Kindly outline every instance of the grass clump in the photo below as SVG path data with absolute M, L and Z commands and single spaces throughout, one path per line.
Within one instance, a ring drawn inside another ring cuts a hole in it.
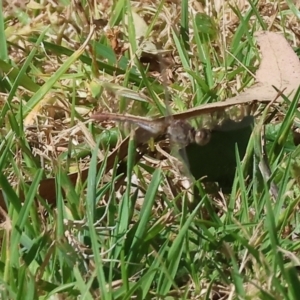
M 119 0 L 97 3 L 90 1 L 42 1 L 38 2 L 4 1 L 0 17 L 0 86 L 1 104 L 0 185 L 2 190 L 1 205 L 1 256 L 0 263 L 1 297 L 5 299 L 46 299 L 50 298 L 121 299 L 297 299 L 298 275 L 298 210 L 299 200 L 297 148 L 293 143 L 290 128 L 297 111 L 299 90 L 291 97 L 282 97 L 290 106 L 282 105 L 273 123 L 266 127 L 265 149 L 261 147 L 262 120 L 258 120 L 249 144 L 248 160 L 254 159 L 253 177 L 247 185 L 242 174 L 247 162 L 238 166 L 232 192 L 227 195 L 206 193 L 199 183 L 200 198 L 191 204 L 190 191 L 181 184 L 182 176 L 174 165 L 147 154 L 135 165 L 135 142 L 130 140 L 126 149 L 127 160 L 121 164 L 116 156 L 110 156 L 114 148 L 119 148 L 122 133 L 108 122 L 96 126 L 88 117 L 96 111 L 123 112 L 146 116 L 166 113 L 165 92 L 159 67 L 150 52 L 159 49 L 168 50 L 163 54 L 171 111 L 177 112 L 206 103 L 224 100 L 250 87 L 255 81 L 253 75 L 259 65 L 259 52 L 255 44 L 254 33 L 259 30 L 282 32 L 293 47 L 298 47 L 297 20 L 298 8 L 291 3 L 256 1 L 245 4 L 223 3 L 150 1 L 140 2 Z M 268 176 L 261 176 L 261 162 L 266 162 Z M 278 188 L 272 193 L 272 183 Z

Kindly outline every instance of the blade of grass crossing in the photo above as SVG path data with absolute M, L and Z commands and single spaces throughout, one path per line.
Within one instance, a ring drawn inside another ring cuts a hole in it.
M 35 279 L 34 275 L 30 275 L 26 277 L 28 278 L 27 285 L 26 289 L 24 289 L 23 297 L 25 293 L 26 295 L 26 300 L 36 299 L 38 297 L 37 292 Z M 23 299 L 25 298 L 21 298 L 19 299 Z
M 296 2 L 295 4 L 292 0 L 287 0 L 286 2 L 290 9 L 297 18 L 299 21 L 300 17 L 300 13 L 299 9 L 295 6 Z
M 149 294 L 149 290 L 150 290 L 153 284 L 153 280 L 156 278 L 161 278 L 159 277 L 164 276 L 164 272 L 168 273 L 167 272 L 167 269 L 165 263 L 165 258 L 169 250 L 169 245 L 168 238 L 161 246 L 158 253 L 153 249 L 154 260 L 153 260 L 151 265 L 148 271 L 145 275 L 145 281 L 142 286 L 142 295 L 143 295 L 142 299 L 146 299 L 146 296 L 150 295 Z
M 15 81 L 18 76 L 20 72 L 20 70 L 0 59 L 0 68 L 1 70 L 11 81 Z M 19 83 L 19 85 L 32 92 L 35 92 L 41 87 L 33 81 L 30 77 L 25 74 L 23 74 Z M 10 89 L 9 89 L 10 91 L 12 90 Z
M 290 176 L 291 158 L 292 160 L 291 156 L 290 156 L 287 162 L 287 164 L 283 176 L 280 181 L 278 195 L 277 199 L 275 199 L 275 203 L 274 212 L 275 218 L 278 220 L 285 209 L 285 205 L 288 194 L 286 194 L 288 191 L 288 184 L 290 180 Z
M 147 229 L 147 225 L 152 211 L 153 204 L 156 198 L 159 185 L 160 185 L 162 177 L 161 178 L 162 174 L 160 169 L 156 169 L 153 174 L 150 184 L 147 190 L 141 211 L 139 217 L 138 226 L 135 233 L 134 238 L 131 245 L 128 260 L 133 262 L 140 245 L 144 240 Z
M 56 237 L 57 241 L 60 241 L 64 236 L 64 230 L 65 232 L 64 226 L 64 222 L 63 222 L 65 214 L 64 205 L 64 201 L 62 193 L 62 188 L 61 181 L 62 183 L 61 177 L 61 173 L 62 171 L 59 167 L 58 174 L 55 180 L 56 196 L 57 216 L 56 223 Z M 64 259 L 63 261 L 63 256 L 59 253 L 59 258 L 61 269 L 63 269 Z
M 148 92 L 149 92 L 150 97 L 155 104 L 158 110 L 161 115 L 166 115 L 165 112 L 166 108 L 164 108 L 161 104 L 160 100 L 156 93 L 154 87 L 153 89 L 153 84 L 146 75 L 146 74 L 143 67 L 138 63 L 137 63 L 143 82 L 146 87 Z
M 9 212 L 11 212 L 15 209 L 19 213 L 22 207 L 22 202 L 20 198 L 18 197 L 16 193 L 12 187 L 9 183 L 6 176 L 2 173 L 1 172 L 0 179 L 0 185 L 2 189 L 2 192 L 6 201 L 7 207 L 9 207 Z M 7 205 L 10 204 L 12 205 Z
M 10 159 L 8 156 L 8 153 L 11 157 L 11 151 L 13 140 L 13 134 L 9 134 L 7 139 L 4 138 L 1 143 L 0 146 L 0 173 L 6 166 Z M 7 208 L 8 208 L 8 204 L 9 203 L 5 202 Z M 4 202 L 6 200 L 5 196 L 4 198 Z
M 192 67 L 189 61 L 189 55 L 181 41 L 178 37 L 173 27 L 172 29 L 172 33 L 175 45 L 177 50 L 183 66 L 185 70 L 189 70 L 193 68 Z M 192 89 L 193 93 L 197 93 L 197 86 L 194 81 L 193 78 L 189 73 L 188 71 L 188 76 L 190 81 L 192 85 Z
M 69 258 L 67 249 L 61 246 L 62 241 L 64 241 L 65 235 L 65 230 L 64 221 L 66 214 L 63 194 L 62 191 L 62 174 L 63 170 L 59 167 L 57 175 L 55 179 L 56 197 L 56 206 L 57 210 L 56 219 L 56 237 L 55 252 L 55 256 L 49 257 L 49 261 L 53 259 L 58 261 L 60 271 L 61 269 L 59 279 L 63 284 L 67 278 L 70 278 L 70 272 L 72 271 L 69 266 L 72 265 L 68 259 Z
M 129 221 L 129 216 L 131 215 L 130 210 L 131 205 L 130 204 L 131 183 L 132 171 L 134 166 L 135 148 L 135 142 L 133 138 L 131 136 L 128 147 L 127 168 L 127 174 L 126 178 L 127 178 L 126 190 L 122 198 L 122 202 L 118 205 L 119 209 L 118 213 L 119 219 L 118 225 L 117 225 L 115 233 L 115 236 L 122 237 L 124 236 L 128 229 Z M 122 246 L 119 241 L 119 248 L 117 245 L 115 249 L 116 251 L 117 254 L 120 251 L 123 246 Z
M 39 45 L 40 45 L 48 31 L 49 27 L 47 27 L 41 34 L 38 39 L 25 61 L 16 78 L 14 82 L 5 104 L 1 111 L 0 120 L 1 124 L 8 110 L 12 110 L 10 104 L 21 81 L 25 74 L 37 51 Z M 23 125 L 23 121 L 22 114 L 20 114 L 20 124 L 22 123 Z M 22 105 L 22 100 L 20 103 L 21 107 Z
M 191 69 L 191 67 L 189 61 L 189 57 L 188 53 L 182 44 L 176 33 L 175 29 L 172 28 L 172 32 L 174 40 L 175 45 L 181 60 L 182 64 L 185 69 Z
M 72 290 L 72 293 L 75 289 L 75 283 L 71 282 L 73 283 L 61 284 L 57 287 L 54 287 L 52 286 L 47 289 L 48 292 L 50 290 L 47 295 L 42 299 L 52 299 L 58 296 L 57 295 L 57 294 L 66 292 Z M 77 292 L 73 293 L 73 299 L 75 295 L 76 297 L 76 293 Z M 72 294 L 69 296 L 72 297 Z M 85 298 L 80 298 L 83 299 Z
M 248 41 L 253 41 L 252 37 L 248 36 L 248 26 L 253 13 L 251 8 L 244 16 L 243 16 L 240 11 L 229 4 L 229 5 L 239 18 L 240 19 L 240 23 L 238 27 L 235 31 L 230 47 L 230 50 L 231 54 L 228 54 L 226 58 L 228 68 L 229 67 L 233 67 L 233 65 L 237 56 L 237 58 L 242 60 L 243 55 L 242 51 L 244 47 L 244 42 L 243 42 L 245 35 L 249 37 L 248 38 Z
M 232 252 L 231 254 L 231 260 L 233 268 L 232 273 L 232 278 L 236 289 L 236 293 L 241 299 L 245 299 L 246 298 L 246 294 L 245 292 L 243 278 L 239 270 L 238 263 Z
M 28 142 L 25 136 L 25 132 L 22 128 L 24 127 L 18 123 L 15 115 L 10 111 L 7 114 L 11 127 L 12 131 L 15 133 L 16 139 L 15 144 L 21 148 L 22 150 L 22 155 L 27 166 L 31 168 L 37 168 L 39 167 L 36 162 L 36 160 L 28 144 Z M 22 120 L 21 123 L 23 123 Z
M 272 274 L 277 274 L 280 269 L 281 274 L 285 274 L 285 270 L 283 258 L 282 253 L 278 250 L 279 244 L 278 237 L 278 233 L 276 227 L 276 221 L 273 209 L 269 195 L 269 193 L 265 193 L 265 198 L 266 210 L 267 212 L 265 222 L 266 228 L 269 238 L 271 249 L 273 256 L 273 269 Z M 273 279 L 273 285 L 276 290 L 283 296 L 287 299 L 287 293 L 286 289 L 282 286 L 279 280 L 279 279 L 274 276 Z M 266 182 L 264 182 L 265 186 L 265 190 L 269 190 L 268 189 Z
M 5 60 L 3 61 L 8 61 L 9 59 L 7 48 L 6 37 L 5 32 L 5 28 L 4 23 L 5 25 L 4 15 L 2 9 L 3 9 L 3 5 L 2 0 L 0 0 L 0 59 Z
M 279 187 L 278 197 L 275 202 L 274 214 L 276 219 L 278 220 L 277 225 L 278 233 L 280 237 L 286 229 L 286 226 L 289 226 L 289 220 L 293 217 L 296 207 L 300 200 L 297 196 L 294 200 L 290 195 L 289 197 L 291 189 L 289 185 L 291 184 L 290 179 L 290 172 L 292 157 L 290 156 L 287 163 L 283 176 L 281 179 Z
M 114 3 L 116 4 L 113 6 L 111 11 L 113 12 L 112 16 L 110 19 L 109 23 L 111 27 L 118 25 L 119 23 L 122 19 L 124 15 L 124 9 L 126 6 L 126 4 L 127 0 L 120 0 Z
M 123 56 L 119 63 L 119 67 L 112 66 L 112 63 L 108 64 L 103 62 L 103 60 L 97 60 L 98 68 L 104 73 L 113 76 L 124 75 L 128 66 L 128 59 Z M 72 56 L 75 52 L 67 48 L 50 43 L 44 41 L 43 44 L 48 51 L 50 51 L 59 56 L 64 55 L 68 56 Z M 130 81 L 134 83 L 138 86 L 142 84 L 140 77 L 135 68 L 131 68 L 129 71 L 130 75 Z M 77 58 L 85 64 L 92 66 L 93 62 L 91 58 L 82 54 Z M 97 50 L 97 54 L 101 57 L 103 57 L 103 51 L 104 45 L 99 44 L 95 44 L 99 46 Z M 0 67 L 6 67 L 7 72 L 11 69 L 0 60 Z M 27 80 L 24 84 L 26 84 L 30 88 L 33 84 Z M 112 48 L 108 48 L 111 55 L 106 55 L 109 56 L 114 55 Z M 29 89 L 36 92 L 38 90 L 35 86 Z M 17 70 L 12 70 L 13 72 Z M 105 58 L 109 59 L 108 57 Z M 23 79 L 26 80 L 27 78 Z
M 29 100 L 24 108 L 23 117 L 25 118 L 31 110 L 33 110 L 39 103 L 59 79 L 59 78 L 67 72 L 72 64 L 83 54 L 87 45 L 93 34 L 93 30 L 92 30 L 83 45 L 68 58 L 66 60 L 50 78 L 46 82 Z
M 76 82 L 74 78 L 72 81 L 72 95 L 71 110 L 70 123 L 70 127 L 71 129 L 74 125 L 74 122 L 76 114 L 76 109 L 75 111 L 76 103 L 75 101 L 76 97 Z M 66 165 L 66 169 L 69 169 L 70 165 L 70 159 L 72 151 L 73 138 L 71 137 L 70 136 L 68 143 L 68 151 Z
M 240 188 L 240 197 L 242 201 L 242 205 L 241 206 L 242 210 L 241 219 L 240 217 L 241 222 L 245 223 L 249 223 L 249 205 L 248 201 L 249 196 L 248 195 L 244 176 L 245 172 L 244 171 L 245 169 L 244 164 L 245 166 L 245 161 L 241 165 L 241 157 L 240 159 L 238 148 L 236 144 L 235 147 L 237 167 L 235 179 L 238 183 Z M 234 193 L 231 193 L 231 199 L 235 198 L 236 200 L 237 196 L 238 196 L 236 192 L 232 192 Z
M 270 160 L 270 164 L 272 164 L 276 159 L 279 154 L 284 146 L 288 136 L 290 133 L 290 129 L 293 122 L 295 113 L 296 113 L 298 104 L 300 99 L 300 85 L 296 92 L 292 101 L 291 103 L 288 98 L 286 96 L 282 95 L 283 99 L 289 104 L 288 106 L 288 110 L 283 121 L 279 131 L 274 142 L 273 143 L 269 153 Z
M 99 146 L 99 142 L 93 152 L 88 175 L 87 195 L 86 210 L 86 214 L 89 231 L 91 241 L 93 256 L 94 254 L 95 269 L 101 293 L 101 298 L 106 300 L 111 299 L 111 295 L 107 288 L 106 281 L 104 273 L 103 264 L 99 249 L 101 248 L 98 242 L 98 238 L 96 230 L 94 224 L 95 210 L 96 188 L 97 164 L 97 153 Z
M 256 17 L 259 24 L 262 28 L 261 30 L 265 30 L 264 31 L 268 29 L 268 26 L 264 21 L 262 17 L 260 12 L 259 12 L 257 8 L 258 6 L 258 1 L 253 1 L 249 0 L 249 4 L 250 4 L 253 11 L 253 13 Z
M 127 15 L 128 25 L 128 37 L 130 45 L 131 60 L 132 59 L 133 59 L 137 53 L 138 46 L 137 48 L 137 46 L 135 24 L 133 19 L 131 3 L 130 4 L 130 0 L 127 0 L 126 3 L 126 10 L 125 14 Z
M 24 202 L 21 210 L 19 214 L 19 219 L 16 225 L 15 226 L 19 228 L 20 231 L 21 229 L 25 227 L 28 232 L 29 233 L 33 236 L 35 236 L 35 232 L 31 223 L 29 221 L 28 223 L 29 218 L 28 216 L 32 208 L 34 200 L 38 191 L 39 184 L 42 179 L 44 170 L 40 169 L 41 170 L 37 170 L 29 189 L 26 193 Z
M 19 300 L 24 299 L 24 286 L 26 286 L 25 280 L 26 276 L 25 267 L 23 266 L 19 268 L 18 273 L 17 281 L 18 283 L 18 290 L 16 300 Z
M 165 295 L 169 292 L 170 288 L 174 283 L 173 279 L 177 273 L 180 260 L 183 252 L 183 248 L 182 246 L 187 232 L 193 220 L 203 202 L 200 202 L 191 214 L 188 219 L 184 220 L 183 225 L 169 250 L 166 262 L 167 269 L 167 273 L 163 274 L 162 272 L 158 281 L 158 286 L 157 290 L 160 295 Z
M 208 86 L 208 89 L 212 89 L 214 85 L 214 80 L 212 68 L 212 64 L 210 58 L 211 56 L 209 51 L 210 47 L 208 47 L 208 45 L 205 41 L 200 39 L 200 34 L 198 34 L 198 32 L 196 20 L 197 16 L 196 16 L 195 20 L 193 17 L 193 25 L 195 34 L 194 36 L 197 46 L 198 51 L 197 52 L 200 61 L 204 67 L 205 73 L 205 82 Z
M 166 1 L 167 0 L 164 0 L 160 1 L 157 8 L 155 12 L 155 15 L 151 18 L 151 22 L 148 26 L 147 33 L 146 31 L 145 38 L 147 39 L 152 31 L 154 26 L 157 24 L 157 19 L 158 21 L 159 16 L 163 11 L 164 5 Z
M 69 206 L 69 208 L 74 219 L 80 219 L 82 216 L 79 210 L 81 206 L 81 196 L 80 198 L 81 193 L 81 189 L 78 188 L 80 187 L 75 188 L 73 184 L 70 182 L 70 178 L 69 177 L 65 172 L 61 172 L 60 177 L 61 186 L 63 187 L 66 192 L 65 196 Z M 82 189 L 85 187 L 80 185 Z
M 189 50 L 189 14 L 188 10 L 189 6 L 188 0 L 182 0 L 181 3 L 181 18 L 180 31 L 180 35 L 186 50 Z
M 92 300 L 94 299 L 91 294 L 90 291 L 92 284 L 94 277 L 95 279 L 95 273 L 94 276 L 91 276 L 90 280 L 86 283 L 84 279 L 83 279 L 80 271 L 76 265 L 73 269 L 73 271 L 76 281 L 76 286 L 79 290 L 81 299 Z
M 286 281 L 288 285 L 288 291 L 289 299 L 298 299 L 299 297 L 299 289 L 300 283 L 297 268 L 295 267 L 289 267 L 291 268 L 286 268 L 285 277 L 286 277 Z
M 194 264 L 194 259 L 193 250 L 191 245 L 197 245 L 199 250 L 200 248 L 202 243 L 201 241 L 200 234 L 194 235 L 194 231 L 190 230 L 192 231 L 188 231 L 186 235 L 186 239 L 184 240 L 184 244 L 186 257 L 185 259 L 189 269 L 190 275 L 191 278 L 194 283 L 195 287 L 195 290 L 201 290 L 200 285 L 200 279 L 198 275 L 198 271 L 199 271 L 195 263 Z M 188 194 L 183 192 L 182 197 L 182 210 L 181 225 L 188 217 L 190 200 L 188 198 Z M 196 230 L 196 226 L 194 223 L 193 226 Z M 195 244 L 194 242 L 194 238 L 196 239 Z
M 46 248 L 49 241 L 49 236 L 39 232 L 39 236 L 33 236 L 32 239 L 23 235 L 21 239 L 21 242 L 25 249 L 27 249 L 26 254 L 23 255 L 23 259 L 26 265 L 32 267 L 33 270 L 35 270 L 34 268 L 39 265 L 38 261 L 39 259 L 43 259 L 44 257 L 42 250 L 45 246 Z
M 16 251 L 19 247 L 20 242 L 22 234 L 26 234 L 23 231 L 25 227 L 30 233 L 34 235 L 34 232 L 31 223 L 27 221 L 29 221 L 29 215 L 31 207 L 33 204 L 35 197 L 40 181 L 42 177 L 43 170 L 39 170 L 36 175 L 32 184 L 28 192 L 25 196 L 25 201 L 18 214 L 14 213 L 13 220 L 13 229 L 11 235 L 10 247 L 11 255 L 10 259 L 11 267 L 18 266 L 18 264 L 20 257 L 19 251 Z
M 153 282 L 154 277 L 157 271 L 152 269 L 151 270 L 149 269 L 138 281 L 133 284 L 128 292 L 124 295 L 123 294 L 122 300 L 129 300 L 134 298 L 134 297 L 138 299 L 146 299 L 149 294 L 150 285 L 148 287 L 148 283 L 152 284 Z M 139 294 L 138 294 L 134 292 L 139 292 Z
M 129 289 L 128 267 L 127 265 L 125 251 L 125 242 L 126 242 L 125 238 L 126 234 L 129 229 L 129 225 L 132 207 L 131 202 L 131 182 L 134 163 L 136 153 L 135 146 L 135 141 L 133 135 L 133 131 L 132 131 L 128 147 L 127 166 L 127 179 L 126 190 L 121 203 L 119 213 L 119 225 L 117 229 L 117 235 L 122 236 L 122 242 L 120 250 L 121 267 L 121 271 L 122 281 L 127 292 Z
M 122 249 L 123 245 L 123 240 L 124 234 L 119 234 L 119 222 L 116 218 L 116 211 L 121 219 L 121 215 L 122 210 L 121 210 L 120 205 L 116 200 L 116 194 L 115 187 L 118 181 L 117 170 L 118 165 L 119 161 L 117 156 L 113 168 L 112 177 L 112 181 L 111 188 L 109 194 L 110 195 L 108 203 L 108 209 L 107 213 L 108 225 L 114 227 L 114 231 L 112 233 L 109 246 L 113 250 L 109 252 L 109 258 L 111 261 L 109 268 L 109 279 L 112 283 L 115 273 L 115 268 L 119 266 L 120 253 Z M 122 174 L 119 176 L 123 176 Z

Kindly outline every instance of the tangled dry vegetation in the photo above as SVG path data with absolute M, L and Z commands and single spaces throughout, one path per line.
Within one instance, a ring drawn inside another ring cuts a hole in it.
M 103 68 L 97 64 L 97 58 L 91 46 L 86 46 L 85 53 L 93 60 L 90 67 L 78 61 L 71 65 L 66 75 L 61 77 L 33 108 L 24 121 L 26 136 L 32 148 L 34 155 L 40 158 L 42 164 L 51 176 L 52 170 L 56 170 L 57 161 L 61 154 L 69 149 L 70 139 L 74 145 L 78 145 L 85 141 L 93 140 L 86 130 L 82 130 L 83 126 L 72 117 L 71 104 L 74 98 L 76 114 L 81 121 L 88 120 L 90 114 L 96 111 L 107 110 L 116 112 L 120 108 L 119 101 L 114 93 L 108 90 L 102 91 L 97 85 L 97 81 L 120 85 L 124 80 L 127 74 L 110 74 L 103 72 Z M 96 27 L 96 33 L 91 40 L 102 40 L 104 35 L 109 41 L 118 59 L 127 51 L 131 51 L 130 45 L 126 39 L 128 33 L 124 26 L 120 25 L 110 27 L 109 22 L 113 14 L 111 10 L 113 3 L 109 1 L 102 1 L 95 6 L 93 1 L 88 2 L 85 8 L 75 0 L 70 6 L 62 6 L 59 1 L 47 1 L 42 3 L 19 1 L 5 1 L 3 9 L 5 17 L 10 20 L 7 25 L 7 37 L 10 44 L 9 51 L 9 56 L 16 65 L 21 67 L 29 52 L 32 48 L 32 40 L 27 38 L 36 36 L 48 26 L 47 42 L 74 50 L 78 49 L 88 34 L 93 23 Z M 170 54 L 167 61 L 169 70 L 169 80 L 184 89 L 180 91 L 180 96 L 185 99 L 187 108 L 193 105 L 190 93 L 191 89 L 187 74 L 183 67 L 172 38 L 172 28 L 178 31 L 180 23 L 180 1 L 166 1 L 161 12 L 152 27 L 150 39 Z M 207 29 L 211 31 L 212 41 L 212 46 L 220 57 L 224 56 L 231 42 L 232 34 L 239 24 L 239 17 L 233 12 L 234 7 L 243 14 L 249 7 L 249 3 L 245 1 L 235 1 L 231 2 L 217 1 L 206 2 L 196 1 L 189 1 L 191 15 L 202 14 L 208 18 L 203 20 L 203 28 L 208 22 Z M 294 15 L 285 15 L 284 11 L 288 8 L 285 1 L 277 2 L 258 1 L 257 9 L 270 31 L 284 31 L 292 46 L 299 46 L 299 23 Z M 49 48 L 45 45 L 38 50 L 36 65 L 31 69 L 29 74 L 33 81 L 40 85 L 46 82 L 59 68 L 68 57 L 58 48 Z M 238 75 L 230 80 L 226 79 L 216 82 L 214 89 L 218 97 L 222 100 L 237 94 L 244 88 L 243 79 Z M 131 1 L 132 8 L 146 21 L 150 24 L 160 3 L 156 1 Z M 33 87 L 29 89 L 18 89 L 12 102 L 13 107 L 18 107 L 21 101 L 25 104 L 35 92 Z M 131 104 L 126 112 L 139 113 L 141 109 Z M 197 47 L 191 43 L 191 58 L 196 56 Z M 189 36 L 192 41 L 194 32 L 190 23 Z M 69 171 L 74 171 L 77 167 L 77 163 L 70 166 Z M 30 178 L 31 174 L 24 171 L 25 178 Z M 2 94 L 2 102 L 6 100 L 8 95 Z M 214 72 L 222 74 L 223 70 L 213 69 Z M 138 37 L 139 23 L 135 29 Z M 249 23 L 244 25 L 251 27 L 251 17 Z M 196 66 L 201 71 L 203 65 Z M 150 113 L 157 113 L 154 108 Z M 82 166 L 87 163 L 83 159 Z M 282 28 L 283 22 L 287 27 Z M 257 60 L 254 65 L 259 65 Z
M 292 48 L 300 47 L 299 21 L 291 11 L 299 8 L 299 2 L 273 1 L 258 1 L 251 15 L 247 15 L 251 5 L 249 1 L 187 1 L 189 14 L 188 29 L 182 26 L 182 1 L 131 1 L 132 21 L 122 17 L 122 1 L 87 1 L 84 7 L 80 1 L 71 1 L 69 5 L 63 5 L 63 1 L 4 1 L 3 10 L 5 21 L 8 56 L 14 68 L 0 60 L 0 67 L 5 78 L 13 82 L 30 57 L 29 64 L 19 80 L 17 90 L 10 93 L 2 85 L 0 94 L 2 111 L 1 136 L 7 137 L 12 126 L 17 136 L 14 155 L 15 166 L 6 170 L 11 183 L 19 184 L 21 177 L 31 181 L 38 166 L 45 169 L 48 180 L 41 180 L 39 195 L 51 202 L 55 201 L 56 189 L 54 176 L 62 167 L 74 185 L 87 178 L 92 149 L 96 147 L 95 138 L 102 135 L 106 139 L 102 126 L 108 128 L 116 126 L 111 121 L 95 126 L 90 117 L 97 112 L 126 113 L 148 117 L 158 115 L 163 119 L 166 84 L 174 117 L 183 112 L 182 116 L 195 106 L 203 103 L 196 102 L 200 99 L 219 101 L 209 107 L 214 111 L 223 99 L 235 104 L 254 100 L 271 101 L 278 94 L 271 88 L 272 84 L 289 94 L 298 88 L 300 73 L 299 59 Z M 250 268 L 263 269 L 252 257 L 249 269 L 242 253 L 241 269 L 255 277 L 252 285 L 243 284 L 249 295 L 257 293 L 256 285 L 270 290 L 267 271 L 255 274 Z M 116 130 L 114 143 L 98 149 L 98 160 L 103 160 L 108 149 L 110 154 L 105 171 L 111 170 L 115 162 L 114 148 L 120 149 L 119 159 L 127 155 L 128 145 L 121 141 L 121 133 Z M 231 281 L 227 286 L 224 282 L 214 285 L 212 294 L 226 298 L 233 298 L 235 287 Z M 175 226 L 173 222 L 176 217 L 173 211 L 163 215 L 156 214 L 158 221 L 152 223 L 162 225 L 163 229 Z M 64 233 L 70 244 L 78 244 L 80 233 L 75 227 Z M 259 224 L 248 244 L 259 246 L 263 226 Z M 203 268 L 202 296 L 210 289 L 210 278 Z M 152 51 L 162 52 L 162 63 L 167 69 L 167 79 L 161 73 L 161 65 Z M 135 65 L 137 56 L 142 64 L 148 68 L 144 79 Z M 15 127 L 11 115 L 18 115 L 21 106 L 23 115 L 20 127 Z M 160 159 L 145 157 L 145 165 L 158 166 Z M 204 41 L 203 51 L 200 55 L 196 37 L 200 32 Z M 131 282 L 137 282 L 141 272 L 129 274 Z M 144 191 L 152 179 L 149 174 L 143 178 Z M 224 214 L 228 212 L 226 201 L 219 198 Z M 254 32 L 263 31 L 256 36 L 259 51 L 252 40 Z M 86 203 L 73 215 L 79 219 Z M 220 265 L 226 273 L 231 268 L 221 261 Z M 175 173 L 172 163 L 162 167 Z M 249 42 L 240 54 L 239 47 L 244 42 Z M 235 43 L 237 29 L 243 36 Z M 203 90 L 195 89 L 193 81 L 199 83 Z M 160 153 L 172 159 L 162 146 Z M 210 263 L 203 253 L 205 264 L 209 271 Z M 233 62 L 228 68 L 226 58 L 231 57 Z M 214 240 L 206 248 L 219 246 Z M 133 265 L 145 263 L 145 259 L 136 262 L 133 258 Z M 108 174 L 102 181 L 109 182 L 112 175 Z M 195 281 L 186 283 L 193 291 Z M 250 52 L 252 56 L 243 64 L 243 60 Z M 163 191 L 167 196 L 172 193 L 170 188 Z M 187 37 L 182 41 L 175 38 L 179 36 Z M 235 206 L 243 207 L 242 199 Z M 120 242 L 113 239 L 114 247 Z M 131 258 L 139 255 L 140 248 Z M 45 229 L 48 221 L 42 220 Z M 147 259 L 153 255 L 146 252 Z M 220 257 L 217 248 L 215 257 Z M 209 254 L 214 259 L 214 250 Z M 107 248 L 111 247 L 107 237 Z M 188 52 L 179 51 L 186 47 Z M 156 239 L 166 238 L 163 234 Z M 109 250 L 103 255 L 110 255 Z

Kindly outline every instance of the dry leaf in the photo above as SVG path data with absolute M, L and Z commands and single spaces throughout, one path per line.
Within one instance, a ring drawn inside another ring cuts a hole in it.
M 285 89 L 284 94 L 293 97 L 293 96 L 300 84 L 300 63 L 297 56 L 285 38 L 281 34 L 272 32 L 257 32 L 255 35 L 262 57 L 261 63 L 257 72 L 256 73 L 256 83 L 250 88 L 236 96 L 231 98 L 226 101 L 239 100 L 250 101 L 257 100 L 261 101 L 274 99 L 276 97 L 277 93 L 272 85 L 281 90 Z

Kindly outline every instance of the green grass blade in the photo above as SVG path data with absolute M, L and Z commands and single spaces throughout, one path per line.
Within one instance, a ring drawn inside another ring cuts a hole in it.
M 158 286 L 158 294 L 164 295 L 168 293 L 170 288 L 174 282 L 172 279 L 176 274 L 183 250 L 182 245 L 186 234 L 198 210 L 202 203 L 200 202 L 196 207 L 189 217 L 183 222 L 182 227 L 179 232 L 177 236 L 173 242 L 168 253 L 167 260 L 166 259 L 167 274 L 162 273 L 159 279 Z
M 8 56 L 7 46 L 6 39 L 4 23 L 5 23 L 4 19 L 3 8 L 2 0 L 0 0 L 0 59 L 6 61 L 8 61 L 9 57 Z

